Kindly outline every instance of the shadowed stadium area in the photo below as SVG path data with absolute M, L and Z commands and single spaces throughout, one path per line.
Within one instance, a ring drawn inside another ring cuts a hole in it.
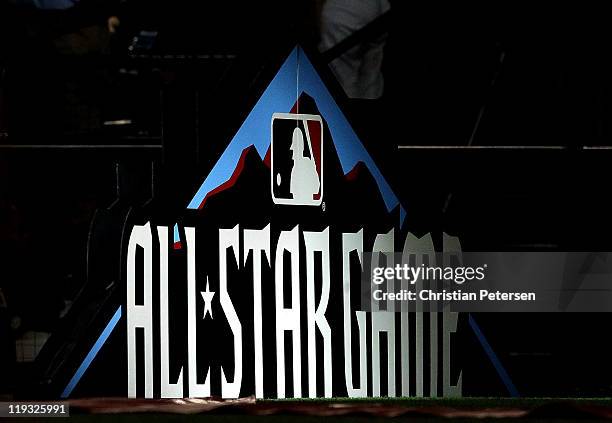
M 409 312 L 385 320 L 356 306 L 359 290 L 350 287 L 365 254 L 379 242 L 394 251 L 444 251 L 448 243 L 460 252 L 586 252 L 611 256 L 612 222 L 609 181 L 612 162 L 612 26 L 605 6 L 490 5 L 462 2 L 446 7 L 396 0 L 267 0 L 256 2 L 221 0 L 0 0 L 0 401 L 69 401 L 72 422 L 263 422 L 512 421 L 612 420 L 612 312 L 457 313 Z M 244 397 L 239 400 L 153 399 L 168 396 L 212 396 Z M 563 284 L 558 302 L 567 305 L 581 287 Z M 340 395 L 333 399 L 254 400 L 258 397 L 307 396 Z M 349 399 L 348 395 L 397 395 L 420 397 Z M 260 264 L 254 254 L 261 240 L 269 242 Z M 278 245 L 295 234 L 294 252 Z M 464 398 L 419 398 L 459 394 Z M 36 417 L 36 421 L 62 422 L 56 418 Z

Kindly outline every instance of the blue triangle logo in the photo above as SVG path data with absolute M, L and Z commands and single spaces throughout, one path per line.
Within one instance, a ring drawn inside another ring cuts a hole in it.
M 403 223 L 406 213 L 395 194 L 370 155 L 356 134 L 302 48 L 297 45 L 284 62 L 272 80 L 197 191 L 188 205 L 188 209 L 200 209 L 207 196 L 230 180 L 234 171 L 239 165 L 244 150 L 250 147 L 254 147 L 263 161 L 270 147 L 271 139 L 271 129 L 270 122 L 274 114 L 280 112 L 289 113 L 301 94 L 305 93 L 313 99 L 322 116 L 326 120 L 344 175 L 348 174 L 359 162 L 363 163 L 373 176 L 386 206 L 389 212 L 399 206 L 400 218 L 400 227 Z M 174 241 L 179 242 L 178 226 L 174 227 Z

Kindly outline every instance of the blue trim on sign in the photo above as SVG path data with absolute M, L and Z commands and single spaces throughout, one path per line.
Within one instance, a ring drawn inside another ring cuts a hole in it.
M 121 317 L 122 313 L 122 308 L 120 305 L 115 313 L 89 352 L 61 394 L 61 398 L 67 398 L 72 392 L 91 363 L 114 329 Z
M 480 328 L 470 313 L 469 315 L 469 323 L 485 352 L 489 358 L 509 393 L 513 397 L 520 397 L 519 392 L 496 354 L 488 342 Z
M 200 187 L 187 207 L 191 209 L 197 209 L 207 194 L 227 181 L 231 176 L 237 166 L 243 149 L 253 145 L 263 160 L 271 142 L 271 117 L 276 112 L 289 112 L 296 101 L 297 59 L 298 48 L 295 48 L 285 61 L 278 72 L 245 120 Z
M 173 239 L 175 243 L 180 241 L 180 237 L 178 224 L 175 224 L 173 228 Z

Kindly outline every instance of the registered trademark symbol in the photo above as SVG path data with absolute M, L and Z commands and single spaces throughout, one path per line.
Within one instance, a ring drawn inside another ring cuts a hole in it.
M 325 212 L 326 208 L 326 206 L 325 202 L 322 202 L 321 207 L 322 207 L 322 211 Z

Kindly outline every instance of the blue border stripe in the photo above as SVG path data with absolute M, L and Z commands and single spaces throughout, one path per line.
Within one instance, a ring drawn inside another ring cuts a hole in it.
M 114 329 L 121 317 L 122 313 L 122 308 L 120 305 L 115 313 L 97 340 L 79 367 L 73 376 L 61 395 L 61 398 L 67 398 L 72 392 L 91 363 Z
M 519 392 L 496 354 L 486 339 L 480 328 L 470 313 L 469 315 L 469 323 L 485 352 L 488 356 L 509 393 L 513 397 L 520 397 Z

